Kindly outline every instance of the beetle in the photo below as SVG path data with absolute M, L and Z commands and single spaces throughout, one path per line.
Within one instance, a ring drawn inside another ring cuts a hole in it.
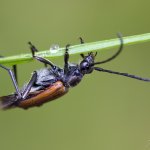
M 42 57 L 37 56 L 34 54 L 38 51 L 36 47 L 30 42 L 29 43 L 33 58 L 49 66 L 33 72 L 32 76 L 29 82 L 25 85 L 23 87 L 21 90 L 18 88 L 16 70 L 16 66 L 13 66 L 14 70 L 14 72 L 10 69 L 0 64 L 0 67 L 8 71 L 16 91 L 14 92 L 16 93 L 6 96 L 4 96 L 0 97 L 0 104 L 1 108 L 6 109 L 15 107 L 19 107 L 25 109 L 36 106 L 41 106 L 42 104 L 60 97 L 67 93 L 70 87 L 74 87 L 78 85 L 82 79 L 86 74 L 90 74 L 95 70 L 101 72 L 105 72 L 109 73 L 128 77 L 143 81 L 150 82 L 150 78 L 144 78 L 134 75 L 126 73 L 122 73 L 110 70 L 104 69 L 99 67 L 95 67 L 95 65 L 102 64 L 110 61 L 117 57 L 119 55 L 123 48 L 123 39 L 120 33 L 118 36 L 120 40 L 120 46 L 117 52 L 109 58 L 105 60 L 99 62 L 95 62 L 95 58 L 97 54 L 97 52 L 95 53 L 91 52 L 87 54 L 89 55 L 80 54 L 81 58 L 82 56 L 82 61 L 78 64 L 69 63 L 69 46 L 71 45 L 67 44 L 66 47 L 64 57 L 64 66 L 65 67 L 61 68 L 54 64 L 49 60 L 46 59 Z M 80 36 L 80 43 L 83 44 L 84 42 L 82 38 Z

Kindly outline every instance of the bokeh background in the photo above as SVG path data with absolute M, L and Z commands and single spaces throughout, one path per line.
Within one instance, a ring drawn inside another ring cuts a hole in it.
M 86 76 L 78 86 L 70 90 L 68 94 L 57 100 L 46 104 L 39 108 L 34 108 L 27 110 L 23 110 L 18 108 L 5 111 L 0 111 L 0 149 L 5 150 L 51 150 L 97 150 L 101 149 L 106 150 L 150 150 L 150 84 L 132 79 L 104 73 L 95 72 L 93 74 Z M 75 44 L 79 43 L 78 37 L 82 36 L 86 42 L 92 42 L 107 39 L 116 38 L 116 33 L 120 32 L 125 36 L 145 33 L 150 32 L 150 21 L 149 17 L 150 13 L 149 9 L 150 1 L 146 0 L 128 0 L 124 1 L 118 0 L 64 0 L 60 1 L 56 0 L 0 0 L 0 54 L 4 56 L 14 55 L 29 52 L 27 42 L 31 41 L 41 50 L 49 49 L 50 45 L 56 43 L 63 47 L 68 43 Z M 100 66 L 105 68 L 122 72 L 126 72 L 146 77 L 150 77 L 150 42 L 132 46 L 125 46 L 124 50 L 120 56 L 111 62 Z M 21 87 L 24 83 L 28 81 L 33 71 L 44 66 L 38 62 L 34 62 L 18 65 L 19 75 L 19 86 Z M 6 72 L 1 69 L 0 74 L 0 95 L 6 95 L 14 91 L 10 78 Z M 110 56 L 114 53 L 116 49 L 105 52 L 98 53 L 97 60 L 101 60 Z M 63 65 L 63 57 L 51 60 L 59 65 Z M 82 59 L 77 55 L 71 57 L 70 61 L 77 62 Z

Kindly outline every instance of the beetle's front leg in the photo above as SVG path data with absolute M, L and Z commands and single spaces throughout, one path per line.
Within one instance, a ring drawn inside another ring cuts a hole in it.
M 82 37 L 80 37 L 79 36 L 80 44 L 84 44 L 85 43 Z M 83 53 L 80 54 L 80 55 L 83 59 L 85 57 Z

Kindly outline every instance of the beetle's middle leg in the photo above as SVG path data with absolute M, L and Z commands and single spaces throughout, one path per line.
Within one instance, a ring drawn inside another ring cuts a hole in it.
M 37 73 L 38 72 L 34 71 L 31 78 L 29 82 L 22 93 L 22 99 L 25 99 L 28 95 L 30 91 L 37 79 Z

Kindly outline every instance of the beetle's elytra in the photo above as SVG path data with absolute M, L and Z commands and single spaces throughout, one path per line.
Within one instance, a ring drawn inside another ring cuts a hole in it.
M 44 103 L 48 102 L 62 96 L 67 93 L 68 89 L 69 88 L 65 87 L 61 81 L 56 81 L 58 82 L 53 83 L 53 85 L 48 87 L 45 89 L 40 91 L 40 90 L 36 93 L 37 92 L 29 93 L 29 98 L 25 100 L 20 101 L 17 106 L 22 108 L 26 109 L 33 106 L 40 106 Z
M 69 62 L 69 52 L 68 54 L 69 45 L 66 46 L 66 48 L 64 56 L 64 67 L 62 68 L 59 67 L 54 64 L 50 61 L 44 58 L 35 55 L 35 52 L 38 51 L 34 45 L 30 42 L 29 43 L 31 50 L 33 58 L 43 63 L 47 66 L 50 66 L 33 72 L 32 76 L 30 80 L 21 90 L 18 88 L 17 79 L 17 70 L 16 65 L 13 66 L 14 70 L 14 72 L 10 69 L 0 64 L 0 67 L 8 71 L 9 74 L 11 78 L 16 91 L 15 92 L 14 94 L 6 96 L 0 97 L 1 108 L 6 109 L 16 107 L 20 107 L 24 109 L 25 109 L 36 106 L 41 106 L 42 104 L 55 99 L 63 95 L 68 92 L 69 88 L 78 85 L 82 79 L 86 74 L 91 74 L 94 70 L 102 72 L 105 72 L 113 74 L 120 75 L 148 82 L 150 82 L 150 79 L 137 76 L 126 73 L 122 73 L 105 69 L 99 67 L 95 67 L 95 64 L 96 65 L 108 62 L 112 60 L 118 56 L 122 50 L 123 48 L 123 39 L 121 35 L 119 34 L 120 43 L 121 43 L 119 48 L 118 50 L 114 55 L 107 59 L 99 62 L 95 62 L 96 53 L 90 52 L 86 57 L 84 54 L 80 54 L 83 60 L 78 64 L 70 63 Z M 82 38 L 80 38 L 81 44 L 85 43 L 84 42 Z

